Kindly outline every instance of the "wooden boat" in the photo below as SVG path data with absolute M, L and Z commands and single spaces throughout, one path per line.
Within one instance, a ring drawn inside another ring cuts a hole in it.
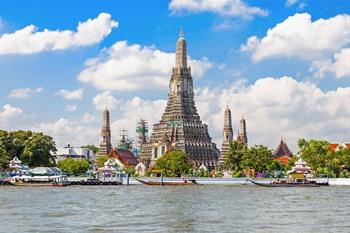
M 196 185 L 200 185 L 194 179 L 188 180 L 184 179 L 183 181 L 153 181 L 138 179 L 135 178 L 135 180 L 139 181 L 141 183 L 146 185 L 157 186 L 179 186 Z
M 327 183 L 329 182 L 319 183 L 315 181 L 309 181 L 305 179 L 305 180 L 295 182 L 295 181 L 286 180 L 282 181 L 272 181 L 269 183 L 263 183 L 254 181 L 254 180 L 249 179 L 247 180 L 256 185 L 264 187 L 315 187 L 326 186 L 330 185 Z

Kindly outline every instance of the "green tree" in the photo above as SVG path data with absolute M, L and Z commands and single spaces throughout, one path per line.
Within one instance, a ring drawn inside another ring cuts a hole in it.
M 94 145 L 90 144 L 88 145 L 82 146 L 82 148 L 86 148 L 92 150 L 95 155 L 99 150 L 99 147 L 98 147 Z
M 189 171 L 192 167 L 192 165 L 188 159 L 187 154 L 186 156 L 185 152 L 179 150 L 175 150 L 175 151 L 168 152 L 162 157 L 157 160 L 156 161 L 156 169 L 158 169 L 163 171 L 164 175 L 174 177 L 178 177 L 184 174 L 188 174 Z
M 238 141 L 232 141 L 229 146 L 229 150 L 225 157 L 225 167 L 230 170 L 235 172 L 243 170 L 242 169 L 242 163 L 244 156 L 245 150 L 247 150 L 246 146 L 237 142 Z
M 58 166 L 61 170 L 70 174 L 77 175 L 84 174 L 88 171 L 89 167 L 89 162 L 85 159 L 78 159 L 68 158 L 58 162 Z
M 97 156 L 96 159 L 96 161 L 98 165 L 98 167 L 103 167 L 105 162 L 109 159 L 108 158 L 107 156 Z
M 6 169 L 10 160 L 16 156 L 25 164 L 29 165 L 30 167 L 39 166 L 51 166 L 55 164 L 55 158 L 53 154 L 56 150 L 55 143 L 51 137 L 43 134 L 30 131 L 22 131 L 22 130 L 10 132 L 0 130 L 0 166 L 2 169 Z

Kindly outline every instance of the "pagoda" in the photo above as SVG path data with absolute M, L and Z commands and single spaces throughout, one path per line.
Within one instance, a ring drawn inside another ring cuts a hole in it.
M 100 143 L 99 150 L 96 156 L 99 157 L 101 157 L 108 156 L 112 148 L 111 141 L 110 119 L 110 117 L 109 112 L 107 108 L 106 106 L 106 108 L 103 112 L 102 127 L 100 137 Z M 95 161 L 95 165 L 97 166 L 97 161 Z
M 236 140 L 237 142 L 246 145 L 244 146 L 248 146 L 248 139 L 246 129 L 246 122 L 243 116 L 242 117 L 240 121 L 240 126 L 238 132 L 238 134 Z
M 214 169 L 219 155 L 219 151 L 209 135 L 207 125 L 203 124 L 197 111 L 194 100 L 193 81 L 191 74 L 191 69 L 187 64 L 187 46 L 183 31 L 181 30 L 176 46 L 176 56 L 175 65 L 172 69 L 172 73 L 169 84 L 167 106 L 159 122 L 153 125 L 153 130 L 149 142 L 144 145 L 141 152 L 140 161 L 144 163 L 146 167 L 153 166 L 156 160 L 161 157 L 169 150 L 181 150 L 185 152 L 196 169 L 202 165 L 210 169 Z
M 222 134 L 223 138 L 223 140 L 221 150 L 220 157 L 218 161 L 218 165 L 222 167 L 224 165 L 225 161 L 225 157 L 229 150 L 230 144 L 232 142 L 233 138 L 233 133 L 231 115 L 231 111 L 228 106 L 227 106 L 224 112 L 224 125 Z
M 275 156 L 275 160 L 279 161 L 282 165 L 287 165 L 289 161 L 293 156 L 293 155 L 286 143 L 284 141 L 282 137 L 280 141 L 280 142 L 275 151 L 273 153 L 274 158 Z

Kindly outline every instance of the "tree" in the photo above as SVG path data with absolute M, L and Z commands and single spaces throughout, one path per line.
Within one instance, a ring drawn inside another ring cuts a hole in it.
M 242 162 L 244 155 L 244 151 L 247 149 L 245 145 L 237 142 L 238 141 L 232 141 L 229 146 L 229 150 L 226 156 L 225 157 L 225 167 L 235 172 L 243 170 L 242 169 Z
M 85 159 L 78 159 L 68 158 L 58 162 L 58 166 L 62 171 L 75 175 L 84 174 L 88 171 L 89 167 L 89 162 Z
M 2 169 L 6 169 L 10 160 L 16 156 L 25 164 L 29 165 L 30 167 L 41 166 L 51 166 L 55 164 L 55 158 L 53 154 L 56 150 L 55 143 L 51 137 L 43 134 L 30 131 L 22 131 L 22 130 L 10 132 L 0 130 L 0 166 Z
M 93 151 L 94 155 L 95 154 L 99 151 L 99 147 L 98 147 L 94 145 L 91 144 L 89 145 L 82 146 L 82 148 L 86 148 Z
M 105 162 L 109 159 L 108 158 L 107 156 L 97 156 L 96 159 L 96 161 L 98 165 L 98 167 L 103 167 Z
M 156 169 L 162 170 L 165 176 L 178 177 L 184 174 L 188 174 L 189 170 L 192 168 L 192 165 L 188 159 L 187 154 L 186 156 L 185 152 L 178 150 L 174 150 L 176 151 L 171 151 L 167 152 L 164 156 L 156 160 Z

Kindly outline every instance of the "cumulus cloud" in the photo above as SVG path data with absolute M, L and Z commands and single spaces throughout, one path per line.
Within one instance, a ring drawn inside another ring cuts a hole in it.
M 11 106 L 10 104 L 5 104 L 3 107 L 3 111 L 0 112 L 0 119 L 7 119 L 15 116 L 20 115 L 23 113 L 23 110 L 19 108 Z
M 29 98 L 31 94 L 43 92 L 43 88 L 39 87 L 35 89 L 28 88 L 24 88 L 14 89 L 9 93 L 8 97 L 13 98 Z
M 314 73 L 315 77 L 322 78 L 327 75 L 332 75 L 336 77 L 337 78 L 343 78 L 350 77 L 350 48 L 345 48 L 340 50 L 340 52 L 335 54 L 333 60 L 331 59 L 316 60 L 312 62 L 310 69 L 311 72 Z
M 89 123 L 94 121 L 96 118 L 95 116 L 89 113 L 85 113 L 82 118 L 81 121 L 81 122 L 85 123 Z
M 350 16 L 345 14 L 325 19 L 319 19 L 315 21 L 311 21 L 311 15 L 306 13 L 292 15 L 271 29 L 267 31 L 266 36 L 260 39 L 256 36 L 248 37 L 246 44 L 241 46 L 241 51 L 247 51 L 252 53 L 252 59 L 255 63 L 265 58 L 281 56 L 289 57 L 294 56 L 307 60 L 319 59 L 333 54 L 337 52 L 342 48 L 350 43 Z
M 94 97 L 93 98 L 92 100 L 94 105 L 97 110 L 102 110 L 106 108 L 106 107 L 109 109 L 115 109 L 117 106 L 119 101 L 114 97 L 110 91 L 105 91 L 101 93 L 100 93 Z
M 105 50 L 97 57 L 86 61 L 84 70 L 79 74 L 78 79 L 83 82 L 90 83 L 100 89 L 107 90 L 132 91 L 150 89 L 163 89 L 167 87 L 171 72 L 171 68 L 175 63 L 175 54 L 161 51 L 152 47 L 143 47 L 137 44 L 132 45 L 128 45 L 126 41 L 120 41 L 115 43 L 112 47 Z M 194 60 L 189 57 L 189 64 L 192 69 L 192 73 L 194 77 L 200 77 L 209 69 L 214 65 L 206 58 L 203 58 L 199 60 Z
M 37 132 L 43 132 L 53 137 L 58 147 L 62 147 L 68 144 L 75 146 L 80 146 L 88 144 L 98 144 L 99 130 L 96 126 L 87 125 L 79 121 L 74 121 L 64 118 L 60 118 L 53 122 L 40 123 L 35 125 L 32 129 Z
M 37 27 L 33 25 L 30 25 L 23 28 L 12 33 L 5 33 L 0 38 L 0 55 L 9 54 L 26 54 L 42 52 L 44 51 L 59 50 L 83 46 L 87 46 L 96 44 L 103 40 L 106 36 L 110 34 L 112 29 L 118 27 L 118 22 L 113 20 L 112 19 L 110 14 L 106 13 L 101 13 L 94 19 L 89 19 L 84 22 L 80 22 L 77 27 L 76 31 L 66 30 L 51 30 L 45 29 L 39 32 Z
M 165 109 L 166 104 L 166 100 L 158 99 L 160 100 L 145 100 L 139 97 L 135 97 L 129 100 L 122 101 L 118 110 L 118 116 L 111 115 L 111 118 L 116 120 L 112 121 L 111 127 L 113 134 L 118 134 L 113 137 L 118 138 L 120 130 L 123 129 L 127 129 L 130 137 L 136 139 L 136 129 L 137 121 L 141 119 L 141 118 L 147 120 L 151 132 L 153 124 L 158 122 Z
M 224 16 L 228 16 L 239 17 L 249 19 L 255 16 L 267 16 L 268 12 L 258 7 L 254 7 L 250 6 L 241 0 L 221 0 L 217 1 L 209 0 L 172 0 L 169 4 L 169 8 L 171 12 L 175 14 L 183 11 L 188 12 L 200 13 L 201 12 L 212 12 Z
M 82 99 L 84 91 L 81 87 L 80 89 L 76 89 L 76 90 L 69 91 L 65 89 L 62 89 L 57 92 L 56 95 L 60 96 L 65 99 L 68 100 L 77 100 Z
M 227 103 L 231 108 L 233 120 L 234 132 L 237 132 L 240 118 L 243 114 L 247 122 L 247 126 L 249 141 L 251 145 L 258 144 L 264 144 L 274 148 L 278 143 L 281 136 L 285 137 L 295 152 L 297 138 L 307 138 L 325 139 L 331 141 L 338 141 L 343 138 L 349 140 L 348 135 L 350 135 L 350 109 L 344 106 L 350 106 L 350 89 L 349 87 L 328 91 L 324 91 L 312 83 L 303 82 L 299 82 L 291 77 L 286 77 L 276 78 L 268 77 L 257 80 L 254 84 L 250 85 L 241 82 L 223 89 L 202 88 L 198 90 L 196 99 L 199 113 L 204 121 L 208 123 L 212 136 L 217 143 L 221 144 L 221 136 L 223 124 L 223 113 Z M 207 106 L 211 106 L 210 111 Z

